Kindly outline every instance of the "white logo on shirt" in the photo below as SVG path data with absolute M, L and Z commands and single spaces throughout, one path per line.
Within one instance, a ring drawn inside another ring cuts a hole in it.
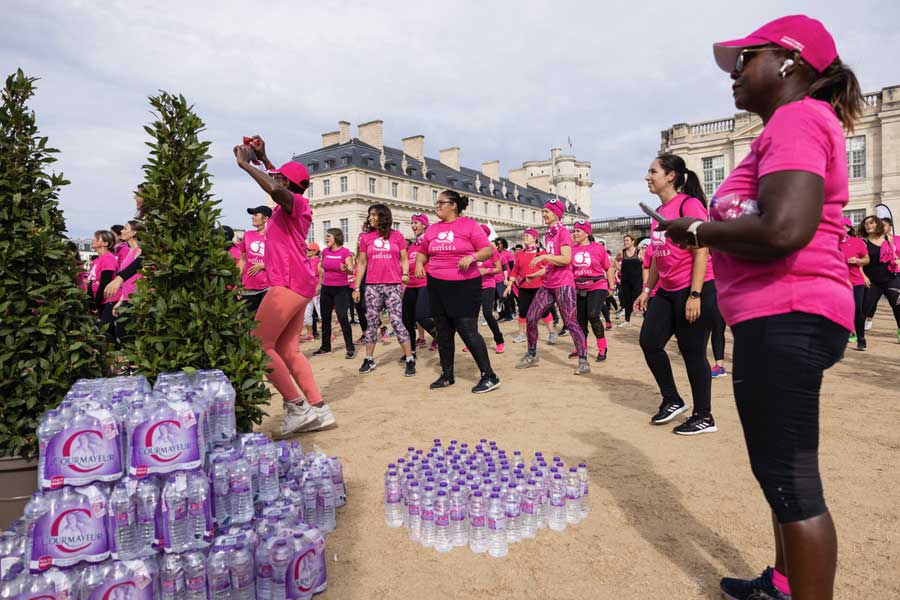
M 438 234 L 437 239 L 441 241 L 452 242 L 454 241 L 454 233 L 451 231 L 446 231 Z
M 391 251 L 390 241 L 386 239 L 379 237 L 374 240 L 373 245 L 376 249 L 386 251 Z
M 651 238 L 658 241 L 662 244 L 666 243 L 666 230 L 656 230 L 651 233 Z
M 574 263 L 579 266 L 590 267 L 592 262 L 591 259 L 591 255 L 587 252 L 577 252 L 574 257 Z
M 262 255 L 264 255 L 265 251 L 265 242 L 257 240 L 250 243 L 250 250 L 255 253 Z

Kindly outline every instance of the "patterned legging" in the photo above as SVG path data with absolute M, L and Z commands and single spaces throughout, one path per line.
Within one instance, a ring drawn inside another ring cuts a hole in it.
M 381 324 L 381 313 L 383 309 L 387 309 L 390 321 L 399 343 L 407 343 L 410 339 L 409 334 L 403 323 L 402 316 L 402 284 L 367 284 L 365 290 L 365 296 L 366 316 L 368 323 L 364 338 L 366 344 L 375 344 L 377 339 L 378 331 Z
M 538 291 L 529 309 L 526 319 L 527 323 L 526 328 L 528 351 L 532 353 L 536 351 L 538 335 L 538 322 L 541 316 L 555 301 L 560 311 L 560 315 L 572 338 L 580 358 L 586 358 L 586 340 L 585 335 L 578 325 L 577 316 L 576 291 L 574 286 L 564 286 L 557 288 L 547 288 L 542 286 Z

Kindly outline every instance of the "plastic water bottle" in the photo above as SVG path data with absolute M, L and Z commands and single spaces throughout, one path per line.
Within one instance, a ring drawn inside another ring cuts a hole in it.
M 397 528 L 402 526 L 403 520 L 401 498 L 401 485 L 396 471 L 390 471 L 385 480 L 385 520 L 388 527 L 393 528 Z
M 252 492 L 250 466 L 244 458 L 239 458 L 230 464 L 229 475 L 229 493 L 231 522 L 238 524 L 250 522 L 254 515 L 254 504 Z
M 169 541 L 168 548 L 175 552 L 181 552 L 189 548 L 191 539 L 189 534 L 187 514 L 188 510 L 187 497 L 178 476 L 173 474 L 167 478 L 163 493 L 163 497 L 167 511 L 165 522 L 166 526 L 166 532 Z
M 207 564 L 207 574 L 210 600 L 232 600 L 231 592 L 232 588 L 230 571 L 228 566 L 227 555 L 223 547 L 219 546 L 214 546 L 210 552 Z
M 449 552 L 453 547 L 450 534 L 450 500 L 446 491 L 442 489 L 437 492 L 434 504 L 434 527 L 435 531 L 434 540 L 434 548 L 439 552 Z
M 263 502 L 273 501 L 278 498 L 279 490 L 279 486 L 277 466 L 278 459 L 275 445 L 267 439 L 261 439 L 257 441 L 259 457 L 259 471 L 258 480 L 259 484 L 258 499 Z
M 271 578 L 272 600 L 280 600 L 286 597 L 286 589 L 287 571 L 290 564 L 293 552 L 292 547 L 285 538 L 277 538 L 272 545 L 271 554 L 272 573 Z
M 537 525 L 537 521 L 536 506 L 537 502 L 536 495 L 536 482 L 532 479 L 527 482 L 524 492 L 521 495 L 520 509 L 521 517 L 521 539 L 529 539 L 536 537 Z
M 450 501 L 450 528 L 451 542 L 454 547 L 459 547 L 466 546 L 468 542 L 468 521 L 467 506 L 465 494 L 458 485 L 451 488 Z
M 578 474 L 576 467 L 571 467 L 568 471 L 565 484 L 566 490 L 566 520 L 567 524 L 576 524 L 580 522 L 581 518 L 581 480 Z
M 548 522 L 548 526 L 555 531 L 563 531 L 566 527 L 566 486 L 561 474 L 555 474 L 550 482 L 549 491 Z
M 433 486 L 425 485 L 422 502 L 421 515 L 422 523 L 421 528 L 420 541 L 425 548 L 430 548 L 434 546 L 435 540 L 435 521 L 434 506 L 436 495 Z
M 52 409 L 45 412 L 39 423 L 36 432 L 39 444 L 38 469 L 38 474 L 39 480 L 45 476 L 45 470 L 46 452 L 48 444 L 52 437 L 64 429 L 64 423 L 61 415 L 59 411 Z
M 468 506 L 469 520 L 469 545 L 472 552 L 479 553 L 486 552 L 488 548 L 487 517 L 487 503 L 482 491 L 475 491 L 470 497 Z
M 150 556 L 156 551 L 152 548 L 156 541 L 155 516 L 160 496 L 159 488 L 153 478 L 139 480 L 135 494 L 136 512 L 136 536 L 138 549 L 137 551 L 140 556 Z
M 134 432 L 136 428 L 146 421 L 150 413 L 147 409 L 144 402 L 134 402 L 126 419 L 127 433 L 127 441 L 126 467 L 131 470 L 133 457 L 132 455 L 133 449 L 141 444 L 134 442 Z
M 520 541 L 521 537 L 521 495 L 516 483 L 510 483 L 503 498 L 504 500 L 504 507 L 506 512 L 507 538 L 508 543 L 514 543 Z
M 268 543 L 265 539 L 257 547 L 255 554 L 256 584 L 256 600 L 272 600 L 273 596 L 272 588 L 273 580 L 273 568 Z
M 209 485 L 206 475 L 199 471 L 188 474 L 187 496 L 188 508 L 188 529 L 192 547 L 206 547 L 204 539 L 209 533 L 212 527 L 212 523 L 207 523 L 207 516 L 209 512 Z
M 337 457 L 330 457 L 330 460 L 332 472 L 332 480 L 335 486 L 336 502 L 336 507 L 340 507 L 346 504 L 347 496 L 343 473 L 343 465 Z
M 303 519 L 309 526 L 317 526 L 319 522 L 318 503 L 318 489 L 315 480 L 311 477 L 307 477 L 302 486 L 303 504 Z
M 207 600 L 207 568 L 205 559 L 200 552 L 189 552 L 183 556 L 183 568 L 185 583 L 185 600 Z
M 252 498 L 256 500 L 259 490 L 259 450 L 254 440 L 243 445 L 242 456 L 249 466 Z
M 506 527 L 506 514 L 503 500 L 501 498 L 499 493 L 493 492 L 490 497 L 488 505 L 488 553 L 493 557 L 497 558 L 505 556 L 508 551 L 508 545 Z
M 254 567 L 253 556 L 248 549 L 243 543 L 238 543 L 229 554 L 228 559 L 228 565 L 231 576 L 232 593 L 231 596 L 232 600 L 254 600 L 255 594 L 255 571 Z
M 536 500 L 536 507 L 537 523 L 538 529 L 543 529 L 547 527 L 548 513 L 549 509 L 548 496 L 549 490 L 546 479 L 542 471 L 538 471 L 534 477 L 536 484 L 535 494 Z
M 590 510 L 589 487 L 589 476 L 586 464 L 581 462 L 578 467 L 578 473 L 581 484 L 581 518 L 583 519 L 587 517 Z
M 318 522 L 317 527 L 324 535 L 334 530 L 336 526 L 335 501 L 335 495 L 334 486 L 330 472 L 324 474 L 316 481 L 317 493 L 317 498 Z M 402 524 L 402 511 L 401 513 L 401 526 Z
M 211 486 L 214 499 L 213 511 L 216 523 L 221 527 L 227 525 L 230 519 L 229 504 L 229 493 L 230 489 L 229 470 L 229 463 L 222 457 L 218 457 L 213 460 L 209 473 L 209 479 Z
M 421 530 L 422 522 L 421 515 L 422 493 L 419 482 L 415 481 L 410 484 L 407 494 L 407 500 L 406 504 L 407 512 L 407 517 L 406 522 L 409 540 L 419 542 L 421 538 Z
M 118 560 L 125 560 L 132 559 L 138 555 L 138 546 L 136 504 L 135 499 L 130 495 L 124 480 L 120 480 L 115 486 L 109 498 L 109 519 Z
M 182 600 L 184 589 L 184 573 L 182 568 L 180 556 L 173 554 L 167 554 L 161 559 L 159 576 L 161 600 Z
M 32 552 L 33 535 L 36 523 L 50 508 L 50 498 L 40 491 L 36 491 L 32 495 L 24 510 L 23 519 L 25 523 L 25 550 L 24 555 L 26 560 L 30 560 Z

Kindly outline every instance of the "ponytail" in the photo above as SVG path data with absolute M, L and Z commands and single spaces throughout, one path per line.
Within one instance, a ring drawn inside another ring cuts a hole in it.
M 808 92 L 809 96 L 829 103 L 834 109 L 837 116 L 847 130 L 853 132 L 855 123 L 862 115 L 865 103 L 857 77 L 851 69 L 842 63 L 837 57 L 811 85 Z
M 666 174 L 673 172 L 677 173 L 673 183 L 675 189 L 689 196 L 698 199 L 706 208 L 707 204 L 707 200 L 700 180 L 696 173 L 687 168 L 684 160 L 680 157 L 671 153 L 663 153 L 656 158 Z

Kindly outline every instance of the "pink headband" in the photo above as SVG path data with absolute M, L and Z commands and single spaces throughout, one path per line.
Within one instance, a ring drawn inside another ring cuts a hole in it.
M 564 213 L 563 202 L 555 200 L 551 200 L 544 204 L 543 208 L 547 209 L 557 215 L 557 217 L 561 219 Z
M 539 235 L 538 231 L 532 228 L 531 228 L 524 230 L 524 234 L 532 236 L 535 240 L 539 240 Z
M 416 221 L 422 224 L 427 227 L 429 226 L 429 221 L 427 215 L 420 213 L 416 213 L 411 217 L 411 221 Z
M 581 231 L 588 235 L 592 234 L 591 226 L 589 222 L 582 220 L 576 222 L 572 227 Z

